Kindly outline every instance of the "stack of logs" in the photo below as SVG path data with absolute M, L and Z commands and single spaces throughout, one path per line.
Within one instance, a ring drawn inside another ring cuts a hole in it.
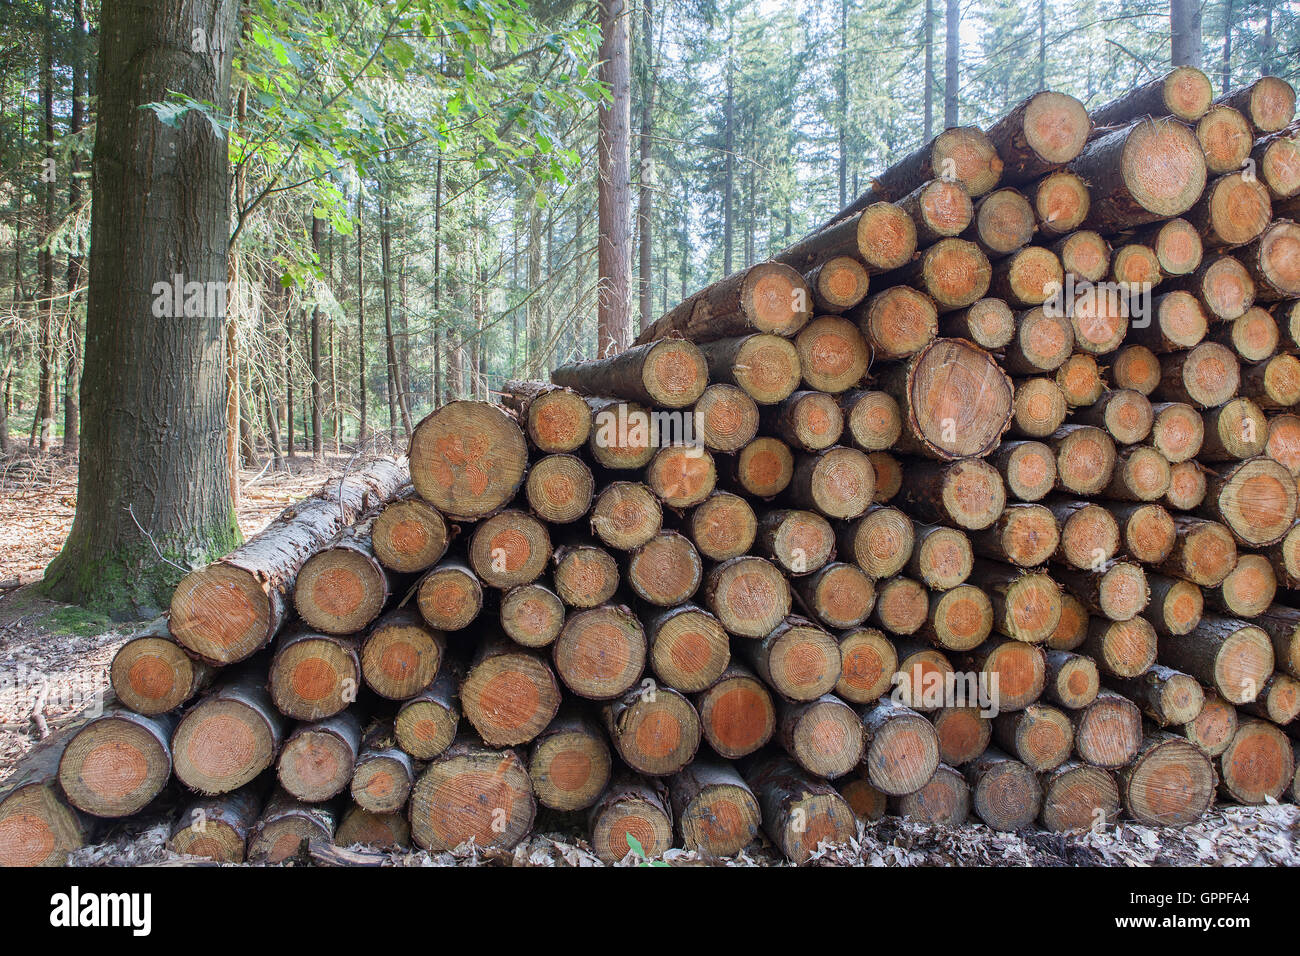
M 90 836 L 94 818 L 126 818 L 155 801 L 173 775 L 185 796 L 170 839 L 177 851 L 224 860 L 293 857 L 306 839 L 447 851 L 465 842 L 509 850 L 533 829 L 539 808 L 583 827 L 602 861 L 684 847 L 714 858 L 736 854 L 762 834 L 795 863 L 887 812 L 936 823 L 1065 830 L 1109 825 L 1123 814 L 1149 825 L 1185 826 L 1221 798 L 1249 805 L 1294 798 L 1300 681 L 1300 524 L 1296 524 L 1300 438 L 1300 225 L 1300 143 L 1292 87 L 1272 77 L 1216 100 L 1202 72 L 1185 66 L 1091 113 L 1063 93 L 1037 93 L 988 130 L 952 128 L 878 177 L 867 194 L 798 245 L 698 292 L 649 327 L 625 354 L 557 369 L 550 384 L 511 383 L 501 405 L 454 401 L 415 429 L 406 467 L 383 460 L 294 507 L 241 549 L 180 582 L 167 623 L 126 643 L 112 664 L 113 707 L 35 752 L 0 805 L 0 862 L 58 862 Z

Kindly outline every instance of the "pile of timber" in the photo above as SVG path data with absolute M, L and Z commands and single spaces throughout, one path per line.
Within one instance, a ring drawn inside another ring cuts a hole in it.
M 1292 87 L 1272 77 L 1214 101 L 1203 73 L 1185 66 L 1091 113 L 1065 94 L 1037 93 L 988 130 L 952 128 L 881 175 L 864 196 L 794 248 L 699 291 L 654 323 L 625 354 L 556 369 L 550 383 L 510 383 L 502 405 L 453 401 L 419 423 L 405 465 L 383 460 L 291 509 L 247 545 L 180 582 L 167 623 L 126 643 L 112 664 L 113 707 L 37 749 L 0 803 L 0 863 L 59 863 L 97 827 L 180 795 L 171 842 L 178 851 L 224 861 L 293 858 L 306 840 L 447 851 L 464 844 L 510 850 L 542 820 L 580 826 L 603 861 L 680 847 L 723 858 L 764 837 L 794 863 L 888 812 L 934 823 L 1062 831 L 1105 826 L 1124 816 L 1150 825 L 1186 826 L 1215 803 L 1295 800 L 1300 676 L 1300 225 L 1300 145 Z

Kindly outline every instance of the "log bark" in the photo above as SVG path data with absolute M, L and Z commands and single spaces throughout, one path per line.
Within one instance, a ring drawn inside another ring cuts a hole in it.
M 661 338 L 656 341 L 649 340 L 610 357 L 559 366 L 550 373 L 553 383 L 590 396 L 610 396 L 653 406 L 680 408 L 694 404 L 708 384 L 707 365 L 698 347 L 691 342 L 676 338 Z
M 693 342 L 707 342 L 756 332 L 792 336 L 812 317 L 812 301 L 810 291 L 801 274 L 788 266 L 774 261 L 761 263 L 733 274 L 692 295 L 647 328 L 638 337 L 635 344 L 640 345 L 675 334 Z

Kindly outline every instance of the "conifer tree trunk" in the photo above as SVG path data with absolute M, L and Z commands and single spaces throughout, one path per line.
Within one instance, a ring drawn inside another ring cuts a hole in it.
M 959 107 L 958 96 L 959 92 L 960 16 L 960 0 L 946 0 L 946 50 L 945 73 L 945 128 L 953 128 L 959 124 Z
M 1187 65 L 1200 67 L 1202 62 L 1201 47 L 1201 7 L 1200 0 L 1171 0 L 1170 7 L 1171 37 L 1171 62 L 1173 66 Z
M 603 0 L 600 6 L 602 37 L 599 54 L 599 79 L 610 87 L 611 99 L 598 107 L 598 216 L 600 225 L 597 336 L 598 355 L 602 357 L 619 352 L 627 346 L 631 337 L 630 310 L 630 140 L 629 11 L 625 0 Z

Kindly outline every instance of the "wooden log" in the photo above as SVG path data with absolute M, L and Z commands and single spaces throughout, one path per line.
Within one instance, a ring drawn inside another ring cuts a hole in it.
M 744 769 L 744 778 L 760 805 L 763 830 L 788 860 L 797 864 L 807 863 L 823 844 L 843 843 L 855 837 L 857 831 L 854 812 L 844 798 L 830 785 L 807 774 L 785 755 L 774 755 L 754 762 Z
M 644 690 L 639 689 L 622 698 L 605 704 L 601 710 L 602 720 L 615 751 L 625 764 L 637 772 L 651 776 L 669 776 L 689 764 L 696 754 L 702 734 L 700 719 L 692 704 L 684 695 L 670 688 L 660 686 Z
M 940 320 L 939 333 L 944 338 L 968 339 L 984 349 L 992 351 L 1004 348 L 1012 339 L 1015 333 L 1015 315 L 1005 301 L 997 298 L 985 297 L 963 309 L 947 314 Z
M 1109 677 L 1108 684 L 1141 707 L 1145 715 L 1161 727 L 1188 723 L 1196 718 L 1204 704 L 1204 693 L 1194 678 L 1158 663 L 1139 676 L 1125 679 Z
M 169 626 L 179 642 L 200 658 L 220 665 L 243 660 L 269 642 L 281 628 L 297 575 L 305 560 L 365 511 L 395 497 L 407 477 L 404 469 L 391 459 L 378 459 L 362 471 L 328 482 L 316 495 L 287 507 L 266 529 L 223 558 L 184 576 L 172 596 Z
M 1249 158 L 1254 162 L 1257 175 L 1269 191 L 1271 197 L 1275 202 L 1290 199 L 1300 193 L 1300 145 L 1294 129 L 1285 129 L 1262 137 L 1255 143 Z
M 891 202 L 873 201 L 869 196 L 841 213 L 832 221 L 794 245 L 774 256 L 775 261 L 781 262 L 805 273 L 817 264 L 839 256 L 856 257 L 872 275 L 898 268 L 912 258 L 917 246 L 916 228 L 912 218 Z
M 1074 423 L 1091 425 L 1104 428 L 1119 445 L 1132 445 L 1144 441 L 1149 435 L 1154 423 L 1154 413 L 1150 401 L 1142 393 L 1129 389 L 1107 390 L 1091 405 L 1076 411 L 1071 418 Z
M 1204 423 L 1201 417 L 1191 405 L 1180 402 L 1155 403 L 1152 408 L 1155 414 L 1151 434 L 1151 444 L 1173 465 L 1188 461 L 1199 453 L 1204 441 L 1205 433 Z
M 327 634 L 339 635 L 355 633 L 364 629 L 379 615 L 391 594 L 387 572 L 375 557 L 370 541 L 370 530 L 375 517 L 373 513 L 360 523 L 344 530 L 304 563 L 297 577 L 293 594 L 295 609 L 308 628 Z
M 132 711 L 147 716 L 164 714 L 182 705 L 210 682 L 215 674 L 214 668 L 194 658 L 170 633 L 165 619 L 160 618 L 124 643 L 114 656 L 110 668 L 110 681 L 115 697 Z
M 727 633 L 714 616 L 694 604 L 683 604 L 654 615 L 645 621 L 650 665 L 660 682 L 683 693 L 699 693 L 713 685 L 725 671 L 731 659 Z
M 1286 674 L 1275 671 L 1263 684 L 1256 699 L 1242 704 L 1240 708 L 1242 712 L 1264 719 L 1278 726 L 1290 725 L 1300 714 L 1300 681 Z
M 837 638 L 840 650 L 841 674 L 835 686 L 835 694 L 844 700 L 856 704 L 868 704 L 874 702 L 890 689 L 898 664 L 897 654 L 894 645 L 880 630 L 870 627 L 856 627 L 841 632 Z
M 530 508 L 540 518 L 549 524 L 566 524 L 577 520 L 589 512 L 595 491 L 595 482 L 590 469 L 580 458 L 570 454 L 544 456 L 534 464 L 526 479 L 525 492 Z M 661 453 L 678 449 L 662 449 Z
M 635 859 L 653 860 L 662 856 L 672 845 L 673 823 L 667 787 L 665 782 L 624 773 L 613 780 L 588 813 L 589 841 L 598 858 L 607 865 L 615 864 L 631 855 Z
M 553 578 L 560 602 L 569 607 L 584 609 L 595 607 L 612 599 L 619 585 L 620 579 L 618 563 L 609 552 L 594 545 L 578 542 L 571 545 L 561 545 L 555 552 Z M 556 637 L 562 624 L 562 616 L 556 627 Z
M 1159 282 L 1162 277 L 1159 262 L 1153 250 L 1144 245 L 1136 243 L 1128 243 L 1115 249 L 1111 262 L 1111 279 L 1132 295 L 1140 293 L 1144 287 L 1148 288 Z
M 1025 765 L 993 747 L 967 765 L 964 771 L 972 791 L 972 802 L 976 815 L 987 825 L 996 830 L 1012 832 L 1029 826 L 1038 815 L 1042 804 L 1042 793 L 1034 773 Z
M 1115 517 L 1123 522 L 1121 529 L 1124 551 L 1133 560 L 1146 565 L 1155 565 L 1167 559 L 1176 544 L 1177 531 L 1172 517 L 1164 506 L 1156 503 L 1136 503 L 1115 506 Z
M 550 645 L 558 636 L 564 623 L 565 611 L 564 603 L 557 594 L 540 583 L 535 582 L 513 588 L 502 595 L 499 611 L 499 622 L 505 634 L 516 643 L 526 647 L 542 647 Z
M 856 211 L 872 201 L 897 201 L 923 183 L 933 179 L 955 180 L 964 186 L 971 197 L 978 197 L 994 188 L 1001 177 L 1003 164 L 996 148 L 986 134 L 976 126 L 946 128 L 930 141 L 892 165 L 873 181 L 867 193 L 855 200 L 838 218 Z
M 1117 126 L 1142 116 L 1160 116 L 1171 115 L 1189 123 L 1198 120 L 1211 105 L 1213 94 L 1210 82 L 1201 70 L 1193 66 L 1175 66 L 1169 73 L 1130 90 L 1092 112 L 1093 123 L 1098 127 Z
M 1268 557 L 1278 580 L 1283 586 L 1295 589 L 1300 582 L 1300 529 L 1293 525 L 1281 541 L 1265 549 L 1263 553 Z
M 647 543 L 629 553 L 625 578 L 628 585 L 642 600 L 660 607 L 673 607 L 689 601 L 699 588 L 703 578 L 703 560 L 688 537 L 674 531 L 662 531 Z
M 917 187 L 897 202 L 897 206 L 911 217 L 916 226 L 918 247 L 928 247 L 943 238 L 957 236 L 964 232 L 971 223 L 974 210 L 971 198 L 961 183 L 954 180 L 934 179 Z
M 1238 728 L 1226 750 L 1216 758 L 1220 794 L 1241 804 L 1256 805 L 1279 800 L 1293 781 L 1295 771 L 1294 752 L 1285 734 L 1271 723 L 1251 718 L 1239 720 Z
M 1194 271 L 1199 265 L 1203 256 L 1203 245 L 1199 233 L 1185 218 L 1175 218 L 1152 224 L 1133 233 L 1132 241 L 1150 248 L 1155 254 L 1162 273 L 1168 276 L 1182 276 Z
M 944 238 L 923 250 L 913 262 L 885 276 L 881 281 L 888 284 L 908 283 L 928 295 L 934 302 L 939 313 L 961 309 L 984 297 L 989 290 L 993 270 L 988 258 L 977 244 L 960 238 Z
M 1026 572 L 1006 564 L 977 558 L 968 582 L 987 592 L 993 606 L 993 630 L 1019 641 L 1032 644 L 1042 643 L 1058 624 L 1061 612 L 1060 587 L 1047 573 L 1039 571 Z
M 1257 554 L 1242 554 L 1239 558 L 1236 566 L 1219 586 L 1206 590 L 1205 599 L 1216 611 L 1239 618 L 1254 618 L 1265 611 L 1273 602 L 1277 589 L 1277 578 L 1267 557 Z
M 1207 474 L 1207 496 L 1197 509 L 1204 517 L 1217 519 L 1226 525 L 1239 542 L 1248 547 L 1268 546 L 1282 540 L 1296 519 L 1297 507 L 1297 482 L 1284 467 L 1268 458 L 1258 457 L 1222 467 Z
M 1279 414 L 1269 418 L 1265 454 L 1285 467 L 1294 475 L 1300 478 L 1300 416 L 1289 414 Z
M 1095 502 L 1054 498 L 1047 506 L 1059 525 L 1059 545 L 1054 555 L 1055 559 L 1077 569 L 1085 569 L 1100 566 L 1113 559 L 1118 552 L 1121 542 L 1120 530 L 1116 516 L 1111 510 Z
M 328 803 L 308 804 L 294 798 L 283 790 L 278 789 L 271 794 L 249 836 L 247 848 L 247 860 L 274 864 L 286 862 L 301 854 L 308 843 L 314 840 L 332 842 L 337 820 L 335 807 Z
M 1040 228 L 1048 235 L 1066 235 L 1076 230 L 1087 219 L 1091 205 L 1090 191 L 1087 184 L 1082 177 L 1068 170 L 1061 170 L 1049 174 L 1026 189 L 1033 206 Z
M 760 638 L 770 633 L 789 613 L 792 598 L 788 583 L 776 566 L 761 557 L 741 556 L 720 563 L 709 571 L 703 587 L 704 604 L 729 633 L 739 637 Z
M 673 819 L 683 848 L 711 858 L 729 857 L 739 853 L 756 838 L 761 822 L 761 811 L 757 799 L 749 786 L 731 764 L 708 757 L 699 757 L 668 780 Z
M 250 785 L 230 793 L 214 797 L 200 797 L 190 802 L 179 814 L 169 834 L 167 846 L 172 852 L 222 863 L 244 863 L 249 836 L 261 814 L 263 803 L 263 794 L 259 786 Z
M 1143 614 L 1161 636 L 1180 636 L 1190 633 L 1201 619 L 1204 609 L 1203 593 L 1197 585 L 1189 581 L 1158 574 L 1147 574 L 1151 598 Z
M 448 668 L 427 688 L 403 703 L 396 713 L 394 724 L 394 733 L 400 747 L 417 760 L 430 760 L 442 754 L 456 737 L 461 715 L 459 700 L 456 692 L 457 678 Z
M 907 565 L 915 543 L 914 523 L 900 509 L 887 505 L 874 505 L 859 519 L 839 526 L 838 540 L 840 557 L 854 561 L 871 579 L 880 580 L 895 576 Z
M 1254 619 L 1252 623 L 1262 628 L 1269 637 L 1274 647 L 1275 663 L 1277 669 L 1294 677 L 1300 677 L 1300 611 L 1281 605 L 1274 605 Z
M 815 700 L 801 703 L 778 702 L 778 740 L 787 753 L 806 771 L 819 777 L 831 779 L 847 774 L 861 761 L 864 752 L 862 723 L 854 709 L 832 694 L 825 694 Z
M 1093 702 L 1080 710 L 1068 712 L 1074 729 L 1075 752 L 1079 758 L 1090 765 L 1110 769 L 1126 766 L 1137 752 L 1142 740 L 1142 727 L 1141 714 L 1137 706 L 1126 698 L 1109 690 L 1101 690 Z
M 1244 621 L 1206 614 L 1187 638 L 1166 638 L 1159 641 L 1159 658 L 1161 663 L 1189 674 L 1207 686 L 1211 687 L 1232 704 L 1242 704 L 1255 699 L 1274 668 L 1275 660 L 1272 643 L 1268 635 L 1259 627 Z
M 1272 205 L 1267 189 L 1253 174 L 1248 177 L 1243 171 L 1235 171 L 1219 177 L 1209 182 L 1201 198 L 1184 216 L 1200 233 L 1205 248 L 1214 250 L 1231 248 L 1244 245 L 1259 237 L 1272 220 Z
M 894 680 L 894 690 L 890 697 L 894 702 L 914 709 L 922 713 L 929 713 L 953 702 L 960 690 L 956 682 L 957 676 L 953 666 L 945 652 L 917 638 L 902 636 L 894 641 L 899 660 Z
M 991 465 L 978 459 L 964 459 L 953 463 L 917 462 L 908 472 L 908 480 L 899 495 L 904 505 L 914 516 L 931 523 L 949 524 L 975 532 L 991 526 L 1006 505 L 1005 491 L 1000 474 Z
M 1124 808 L 1134 819 L 1152 826 L 1179 827 L 1198 821 L 1213 804 L 1215 781 L 1214 770 L 1208 758 L 1190 743 L 1170 733 L 1157 732 L 1144 738 L 1133 761 L 1117 773 Z
M 852 255 L 839 255 L 825 260 L 803 275 L 813 297 L 814 311 L 820 315 L 841 313 L 859 303 L 866 296 L 869 285 L 869 275 L 865 266 Z
M 1262 134 L 1277 132 L 1291 123 L 1295 115 L 1296 97 L 1294 89 L 1283 79 L 1272 76 L 1264 76 L 1245 87 L 1236 89 L 1219 97 L 1214 103 L 1227 105 L 1241 111 L 1256 132 Z
M 1060 597 L 1061 603 L 1061 617 L 1056 627 L 1044 642 L 1044 647 L 1053 650 L 1074 650 L 1080 647 L 1086 639 L 1090 619 L 1086 608 L 1071 594 L 1063 592 Z
M 1229 254 L 1208 255 L 1194 272 L 1165 283 L 1167 289 L 1185 291 L 1195 296 L 1211 320 L 1232 321 L 1244 314 L 1254 303 L 1256 292 L 1255 283 L 1247 269 L 1240 260 Z M 1211 377 L 1202 387 L 1216 387 L 1220 384 Z M 1219 375 L 1225 374 L 1214 370 Z
M 790 700 L 799 702 L 815 700 L 833 689 L 841 676 L 841 657 L 838 644 L 833 636 L 807 619 L 789 615 L 760 640 L 743 642 L 739 648 L 742 655 L 764 681 L 779 694 Z
M 990 287 L 993 295 L 1002 299 L 1014 308 L 1031 308 L 1041 305 L 1058 293 L 1063 284 L 1064 274 L 1060 260 L 1051 250 L 1041 246 L 1027 245 L 994 264 Z
M 1000 711 L 1012 711 L 1021 709 L 1037 700 L 1042 694 L 1046 680 L 1046 663 L 1044 651 L 1036 645 L 1012 639 L 992 638 L 961 659 L 960 669 L 979 673 L 979 686 L 986 689 Z
M 1016 380 L 1013 404 L 1013 418 L 1010 430 L 1013 434 L 1023 438 L 1040 439 L 1052 435 L 1063 423 L 1069 410 L 1062 390 L 1056 382 L 1046 376 Z M 1053 463 L 1053 480 L 1055 480 L 1055 467 Z
M 1067 406 L 1072 409 L 1091 405 L 1100 400 L 1106 388 L 1097 359 L 1087 352 L 1074 352 L 1056 370 L 1053 377 Z
M 344 711 L 325 720 L 298 724 L 287 737 L 279 755 L 276 774 L 280 786 L 292 797 L 305 803 L 320 803 L 331 799 L 346 789 L 351 781 L 361 746 L 362 728 L 357 715 L 351 711 Z
M 552 553 L 552 545 L 547 525 L 533 516 L 519 510 L 509 509 L 500 512 L 477 524 L 469 540 L 468 551 L 469 564 L 476 576 L 490 586 L 504 590 L 534 581 L 543 573 Z
M 533 790 L 538 802 L 548 808 L 560 811 L 573 811 L 586 809 L 594 804 L 605 790 L 610 780 L 612 763 L 606 739 L 599 725 L 574 704 L 565 703 L 551 723 L 534 739 L 530 749 L 528 767 Z
M 1049 247 L 1060 258 L 1065 275 L 1074 275 L 1076 280 L 1099 282 L 1106 278 L 1109 272 L 1111 248 L 1108 242 L 1098 233 L 1088 230 L 1080 230 L 1066 233 Z
M 415 608 L 401 607 L 391 611 L 376 621 L 362 642 L 360 654 L 361 672 L 366 684 L 382 697 L 393 700 L 403 700 L 411 697 L 429 685 L 438 673 L 446 652 L 445 635 L 426 626 L 422 617 Z
M 999 559 L 1020 567 L 1029 568 L 1044 564 L 1058 548 L 1060 536 L 1054 515 L 1047 507 L 1035 504 L 1012 504 L 1007 506 L 989 529 L 974 533 L 971 539 L 976 551 L 983 556 Z
M 641 676 L 647 656 L 646 638 L 641 623 L 629 609 L 620 606 L 605 605 L 569 615 L 560 635 L 552 646 L 555 671 L 568 689 L 579 696 L 595 700 L 611 699 L 627 692 Z
M 459 559 L 445 558 L 420 579 L 416 592 L 416 603 L 422 617 L 432 628 L 442 631 L 455 631 L 465 628 L 477 617 L 483 606 L 483 589 L 479 578 L 469 566 Z
M 839 395 L 839 404 L 848 434 L 857 447 L 868 452 L 890 449 L 901 434 L 902 422 L 898 405 L 893 397 L 884 392 L 869 390 L 853 390 Z
M 585 400 L 576 391 L 546 383 L 510 381 L 503 386 L 502 403 L 514 411 L 532 445 L 544 454 L 558 454 L 576 452 L 588 441 L 592 425 L 592 412 Z
M 1070 355 L 1075 340 L 1068 317 L 1038 306 L 1017 314 L 1016 319 L 1017 332 L 1005 352 L 1004 367 L 1014 374 L 1034 375 L 1051 372 L 1060 367 Z
M 994 260 L 1013 253 L 1031 241 L 1036 225 L 1035 211 L 1023 194 L 1015 188 L 1002 188 L 982 197 L 974 209 L 971 224 L 962 237 L 978 244 L 988 257 Z
M 591 525 L 593 533 L 607 546 L 621 550 L 632 550 L 648 542 L 662 527 L 662 508 L 657 498 L 646 485 L 630 481 L 616 481 L 606 486 L 598 495 L 592 509 Z
M 411 837 L 417 845 L 432 852 L 448 851 L 471 839 L 479 849 L 497 848 L 510 849 L 531 831 L 537 808 L 529 776 L 523 762 L 514 750 L 491 750 L 467 735 L 459 738 L 425 768 L 412 790 L 410 804 Z
M 992 720 L 977 706 L 942 707 L 930 715 L 938 737 L 941 764 L 959 767 L 975 759 L 987 750 L 992 734 Z
M 694 697 L 694 702 L 700 720 L 702 735 L 714 752 L 727 759 L 738 759 L 759 750 L 772 738 L 776 724 L 776 710 L 770 691 L 754 673 L 733 658 L 719 679 L 709 688 Z
M 1229 323 L 1217 326 L 1211 334 L 1212 339 L 1233 349 L 1242 361 L 1250 363 L 1265 361 L 1276 352 L 1280 341 L 1280 334 L 1275 320 L 1272 315 L 1258 304 L 1248 309 L 1246 313 Z
M 778 439 L 767 436 L 760 436 L 745 446 L 733 461 L 733 472 L 734 484 L 747 494 L 763 499 L 771 499 L 785 490 L 793 478 L 795 462 L 789 447 Z
M 284 737 L 284 722 L 264 686 L 265 678 L 255 670 L 243 668 L 226 676 L 182 716 L 172 736 L 173 769 L 177 779 L 191 789 L 205 795 L 228 793 L 249 783 L 274 763 Z M 238 742 L 238 748 L 232 747 L 231 741 Z
M 1046 654 L 1046 682 L 1044 690 L 1044 698 L 1069 710 L 1077 710 L 1085 707 L 1093 701 L 1100 689 L 1098 668 L 1092 658 L 1062 650 L 1048 650 Z
M 682 408 L 694 404 L 708 384 L 708 372 L 705 360 L 698 347 L 688 340 L 660 337 L 655 341 L 647 340 L 613 356 L 561 365 L 551 372 L 551 382 L 589 396 L 608 396 L 635 401 L 651 407 Z
M 358 806 L 375 813 L 399 812 L 406 805 L 417 775 L 417 770 L 410 756 L 398 747 L 392 720 L 376 720 L 366 731 L 349 786 L 351 798 Z
M 850 317 L 856 320 L 863 337 L 870 347 L 873 357 L 883 360 L 907 358 L 918 353 L 936 337 L 938 328 L 938 308 L 930 296 L 907 285 L 893 285 L 874 295 L 870 296 L 858 307 L 850 312 Z
M 794 575 L 809 574 L 819 569 L 835 556 L 835 535 L 830 523 L 814 511 L 779 509 L 766 512 L 759 521 L 757 544 L 762 554 L 788 573 Z
M 940 525 L 917 524 L 913 526 L 914 532 L 914 542 L 906 566 L 909 575 L 919 580 L 932 590 L 945 591 L 960 585 L 967 579 L 973 567 L 974 554 L 970 538 L 962 531 Z
M 336 830 L 334 840 L 335 846 L 364 846 L 387 851 L 404 850 L 410 848 L 410 825 L 403 813 L 373 813 L 353 803 L 345 810 Z
M 757 332 L 793 336 L 811 317 L 812 304 L 810 291 L 802 276 L 794 268 L 771 260 L 745 268 L 693 294 L 642 331 L 634 344 L 642 345 L 675 333 L 690 341 L 705 342 Z
M 1149 349 L 1140 345 L 1129 345 L 1118 350 L 1113 357 L 1111 372 L 1115 386 L 1122 388 L 1131 388 L 1151 396 L 1159 385 L 1161 380 L 1162 370 L 1159 360 Z
M 930 722 L 920 714 L 887 696 L 861 710 L 865 749 L 864 760 L 872 786 L 889 796 L 898 796 L 918 790 L 932 777 L 939 764 L 938 736 Z
M 1116 560 L 1085 569 L 1062 569 L 1057 572 L 1058 583 L 1073 594 L 1089 610 L 1102 615 L 1111 621 L 1124 622 L 1134 619 L 1147 606 L 1149 595 L 1145 573 L 1139 565 L 1124 560 Z
M 419 495 L 449 518 L 469 520 L 485 517 L 506 504 L 512 499 L 523 481 L 527 464 L 527 448 L 521 428 L 500 407 L 481 402 L 458 401 L 441 406 L 419 423 L 412 436 L 410 450 L 411 480 Z
M 821 391 L 796 391 L 779 405 L 771 406 L 762 417 L 764 428 L 792 447 L 807 452 L 819 451 L 837 443 L 844 428 L 844 416 L 839 404 L 834 397 Z
M 1159 219 L 1179 215 L 1191 207 L 1204 189 L 1206 173 L 1204 156 L 1192 132 L 1175 119 L 1167 117 L 1153 118 L 1140 118 L 1131 125 L 1100 136 L 1088 144 L 1070 165 L 1070 169 L 1091 184 L 1091 208 L 1085 226 L 1103 233 L 1113 232 Z
M 71 805 L 98 818 L 117 818 L 129 816 L 141 810 L 161 792 L 171 775 L 172 767 L 171 737 L 176 724 L 176 715 L 141 716 L 121 706 L 113 706 L 76 729 L 60 757 L 57 774 L 59 783 Z
M 870 616 L 872 622 L 892 634 L 901 636 L 915 634 L 925 626 L 929 607 L 927 590 L 920 583 L 906 577 L 896 576 L 878 583 L 876 602 Z
M 752 546 L 757 534 L 757 518 L 751 505 L 742 497 L 726 492 L 716 492 L 692 510 L 688 518 L 687 529 L 697 549 L 708 560 L 722 562 L 746 553 Z
M 1104 491 L 1105 496 L 1116 500 L 1134 502 L 1151 502 L 1161 499 L 1167 494 L 1172 478 L 1171 465 L 1155 448 L 1143 445 L 1131 445 L 1119 451 L 1110 480 Z
M 898 458 L 886 452 L 871 452 L 868 457 L 876 477 L 876 491 L 873 501 L 877 504 L 886 504 L 897 495 L 902 486 L 902 465 Z
M 1179 729 L 1181 734 L 1209 757 L 1216 757 L 1227 749 L 1236 732 L 1238 721 L 1237 711 L 1234 706 L 1212 691 L 1205 691 L 1202 709 L 1198 715 Z
M 99 829 L 95 819 L 84 814 L 70 804 L 58 782 L 58 771 L 62 755 L 78 729 L 98 713 L 98 706 L 92 706 L 79 715 L 72 724 L 37 742 L 31 750 L 18 760 L 0 792 L 0 866 L 9 867 L 64 866 L 70 853 L 92 841 Z
M 810 388 L 833 394 L 841 393 L 859 384 L 868 370 L 872 356 L 871 347 L 853 322 L 839 316 L 825 315 L 814 319 L 796 336 L 795 345 L 804 384 Z
M 291 631 L 281 635 L 277 640 L 266 680 L 275 706 L 283 715 L 300 720 L 318 720 L 337 714 L 355 701 L 362 682 L 362 677 L 357 638 L 313 633 L 309 631 Z
M 971 807 L 970 788 L 962 774 L 951 767 L 941 763 L 931 778 L 922 788 L 910 794 L 890 798 L 889 803 L 892 811 L 903 817 L 934 825 L 945 826 L 959 826 L 967 821 Z
M 1079 648 L 1094 659 L 1102 672 L 1107 675 L 1120 678 L 1136 677 L 1151 667 L 1157 659 L 1158 637 L 1151 623 L 1140 617 L 1124 621 L 1114 621 L 1094 616 L 1089 623 L 1087 637 Z
M 1056 452 L 1057 466 L 1057 484 L 1060 489 L 1081 496 L 1096 496 L 1109 484 L 1115 465 L 1117 455 L 1114 440 L 1102 429 L 1089 425 L 1064 425 L 1045 442 Z
M 1051 832 L 1081 831 L 1105 826 L 1116 821 L 1120 811 L 1120 799 L 1118 787 L 1112 774 L 1105 770 L 1072 760 L 1064 763 L 1040 777 L 1043 796 L 1038 822 L 1045 829 Z
M 999 714 L 993 721 L 993 738 L 1001 749 L 1019 760 L 1035 772 L 1049 771 L 1063 764 L 1069 757 L 1073 744 L 1073 731 L 1068 717 L 1064 711 L 1046 704 L 1034 703 L 1021 710 Z
M 645 468 L 655 453 L 655 419 L 649 409 L 637 403 L 608 398 L 587 397 L 586 401 L 592 412 L 593 427 L 587 445 L 587 453 L 596 464 L 608 469 L 625 471 Z
M 876 597 L 874 581 L 857 565 L 840 562 L 830 562 L 812 574 L 795 582 L 795 589 L 807 610 L 825 627 L 836 630 L 856 627 L 862 624 L 874 608 Z
M 424 571 L 436 564 L 446 553 L 451 537 L 446 521 L 438 511 L 418 496 L 411 487 L 402 496 L 387 504 L 380 510 L 371 530 L 371 544 L 375 556 L 386 569 L 400 573 L 412 573 Z
M 1246 117 L 1239 111 L 1229 106 L 1220 104 L 1212 107 L 1194 125 L 1196 137 L 1205 155 L 1207 170 L 1211 175 L 1225 173 L 1240 169 L 1249 156 L 1254 138 Z
M 699 434 L 699 439 L 707 450 L 726 453 L 736 452 L 755 437 L 760 422 L 758 406 L 744 390 L 734 385 L 723 383 L 716 383 L 707 387 L 694 407 L 695 419 Z
M 460 688 L 460 699 L 464 715 L 485 743 L 494 747 L 511 747 L 529 742 L 551 722 L 559 707 L 561 696 L 555 676 L 538 652 L 520 647 L 502 636 L 487 638 L 479 643 L 470 667 Z
M 1267 420 L 1262 410 L 1249 398 L 1235 398 L 1218 407 L 1202 414 L 1204 439 L 1198 457 L 1205 462 L 1228 462 L 1254 457 L 1262 453 L 1267 439 Z
M 1080 351 L 1094 355 L 1107 355 L 1117 350 L 1123 343 L 1129 327 L 1130 308 L 1134 309 L 1133 319 L 1143 318 L 1136 311 L 1142 300 L 1132 306 L 1125 290 L 1119 286 L 1098 286 L 1088 288 L 1076 295 L 1072 302 L 1067 302 L 1065 310 L 1070 318 L 1075 344 Z

